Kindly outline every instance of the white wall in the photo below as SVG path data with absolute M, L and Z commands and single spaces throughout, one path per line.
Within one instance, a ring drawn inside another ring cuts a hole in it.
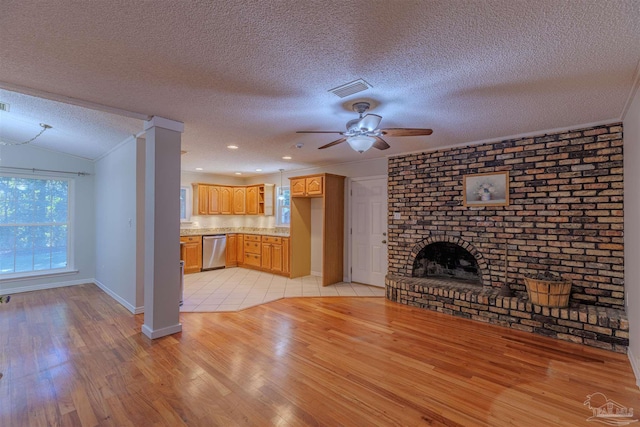
M 627 302 L 627 313 L 630 325 L 630 344 L 628 353 L 637 381 L 638 386 L 640 386 L 640 264 L 639 260 L 640 248 L 640 197 L 640 145 L 640 90 L 637 90 L 631 105 L 626 114 L 623 122 L 624 140 L 624 219 L 625 271 L 625 286 Z
M 137 257 L 139 256 L 137 247 L 139 219 L 136 182 L 138 173 L 144 175 L 144 169 L 137 171 L 138 155 L 138 147 L 144 145 L 144 140 L 136 140 L 132 138 L 96 162 L 95 167 L 96 174 L 95 185 L 96 227 L 95 231 L 96 241 L 95 253 L 96 261 L 95 283 L 132 312 L 140 312 L 144 304 L 143 295 L 143 283 L 139 283 L 140 277 L 138 266 L 143 264 Z
M 72 238 L 75 256 L 73 268 L 79 272 L 31 279 L 5 280 L 0 281 L 0 289 L 3 294 L 84 283 L 92 283 L 95 273 L 95 261 L 94 250 L 95 244 L 94 231 L 95 227 L 94 206 L 94 166 L 92 161 L 64 154 L 41 149 L 31 145 L 21 146 L 0 146 L 0 167 L 14 167 L 31 168 L 77 172 L 86 172 L 92 175 L 87 176 L 57 175 L 52 173 L 48 175 L 70 178 L 74 179 L 74 204 L 72 212 L 75 225 Z M 0 168 L 1 173 L 15 173 L 16 171 Z

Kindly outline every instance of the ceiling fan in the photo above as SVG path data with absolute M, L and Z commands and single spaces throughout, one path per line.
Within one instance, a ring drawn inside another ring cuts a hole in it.
M 370 107 L 370 103 L 366 102 L 357 102 L 352 105 L 353 110 L 359 114 L 359 118 L 347 122 L 346 126 L 347 132 L 333 131 L 298 131 L 295 133 L 336 133 L 345 136 L 318 148 L 323 149 L 342 143 L 346 141 L 356 151 L 362 153 L 373 147 L 382 150 L 390 148 L 389 144 L 380 137 L 387 136 L 393 137 L 400 136 L 422 136 L 431 135 L 433 131 L 431 129 L 409 128 L 396 128 L 378 129 L 378 126 L 382 119 L 380 115 L 370 114 L 363 115 Z

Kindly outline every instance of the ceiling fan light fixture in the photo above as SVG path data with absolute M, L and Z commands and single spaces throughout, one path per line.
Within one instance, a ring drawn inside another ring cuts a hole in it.
M 363 135 L 359 135 L 347 138 L 348 143 L 352 149 L 360 153 L 362 153 L 370 149 L 376 141 L 375 138 Z

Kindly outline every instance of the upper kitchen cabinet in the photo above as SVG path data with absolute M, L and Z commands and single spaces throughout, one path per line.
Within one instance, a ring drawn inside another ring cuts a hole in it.
M 233 198 L 234 194 L 233 187 L 221 186 L 223 187 L 219 187 L 219 208 L 220 206 L 219 214 L 228 215 L 233 213 Z
M 274 206 L 275 184 L 264 184 L 248 186 L 226 186 L 213 184 L 199 183 L 192 184 L 194 197 L 193 204 L 193 210 L 195 215 L 228 215 L 232 214 L 239 215 L 274 215 Z
M 242 215 L 246 214 L 246 187 L 233 187 L 233 214 Z
M 220 204 L 221 196 L 221 187 L 217 186 L 208 186 L 208 200 L 209 198 L 208 205 L 209 206 L 208 213 L 209 215 L 216 214 L 221 214 L 221 202 Z
M 307 176 L 303 177 L 291 178 L 290 185 L 290 193 L 292 197 L 321 197 L 324 193 L 324 175 L 314 175 L 312 176 Z
M 246 214 L 253 215 L 259 214 L 259 208 L 260 186 L 252 186 L 246 187 Z

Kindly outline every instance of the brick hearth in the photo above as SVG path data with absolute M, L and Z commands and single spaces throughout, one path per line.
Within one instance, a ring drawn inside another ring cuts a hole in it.
M 500 296 L 500 289 L 496 287 L 481 287 L 454 283 L 444 280 L 400 277 L 391 275 L 386 278 L 386 298 L 395 302 L 479 321 L 498 325 L 618 352 L 625 353 L 629 342 L 629 324 L 624 310 L 583 304 L 565 308 L 555 308 L 543 307 L 531 304 L 524 295 L 510 297 Z

